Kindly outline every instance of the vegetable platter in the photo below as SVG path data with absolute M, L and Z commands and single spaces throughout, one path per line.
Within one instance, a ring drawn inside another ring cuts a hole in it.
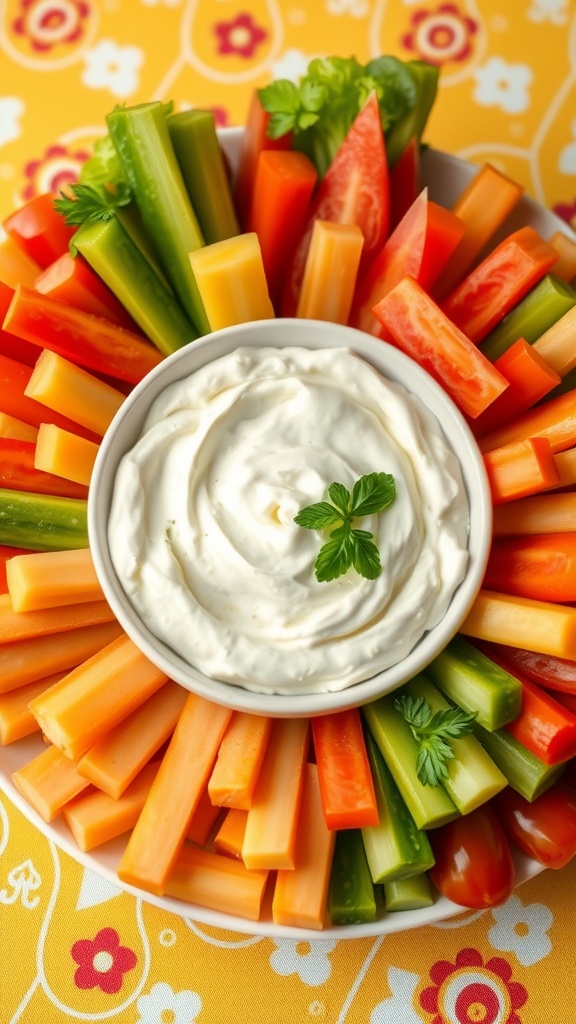
M 179 116 L 159 102 L 111 112 L 107 137 L 70 196 L 38 198 L 5 219 L 0 254 L 1 341 L 0 540 L 5 577 L 0 596 L 0 784 L 31 822 L 75 858 L 135 894 L 177 913 L 237 931 L 270 935 L 359 937 L 410 928 L 502 902 L 522 880 L 549 866 L 559 869 L 576 851 L 576 708 L 576 620 L 572 542 L 576 475 L 573 391 L 576 240 L 493 167 L 475 168 L 421 145 L 438 69 L 381 58 L 365 68 L 334 58 L 313 63 L 299 90 L 285 82 L 256 94 L 245 127 L 218 134 L 206 111 Z M 181 691 L 134 648 L 107 611 L 90 560 L 85 517 L 90 471 L 101 437 L 133 385 L 172 351 L 221 326 L 268 315 L 274 313 L 348 322 L 407 351 L 444 386 L 476 431 L 493 495 L 495 532 L 484 585 L 457 636 L 423 673 L 397 691 L 340 717 L 257 721 Z M 330 291 L 331 272 L 346 259 L 348 287 Z M 227 274 L 244 283 L 238 301 Z

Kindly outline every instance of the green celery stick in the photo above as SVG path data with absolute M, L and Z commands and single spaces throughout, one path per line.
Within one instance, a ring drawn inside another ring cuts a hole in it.
M 514 342 L 522 338 L 531 345 L 558 320 L 576 304 L 576 290 L 566 282 L 556 277 L 551 273 L 542 278 L 487 337 L 480 346 L 482 353 L 489 359 L 493 361 L 503 354 Z
M 406 68 L 412 76 L 416 89 L 416 100 L 410 112 L 385 133 L 387 157 L 390 167 L 396 162 L 413 136 L 420 140 L 436 97 L 439 77 L 438 67 L 419 60 L 410 60 L 405 63 Z
M 192 208 L 170 138 L 164 105 L 158 101 L 113 110 L 106 118 L 108 129 L 140 213 L 146 231 L 154 246 L 165 273 L 187 314 L 200 334 L 208 333 L 210 328 L 190 264 L 189 253 L 203 246 L 204 241 L 195 212 Z
M 459 812 L 447 792 L 441 785 L 434 787 L 424 785 L 418 778 L 416 767 L 418 752 L 418 745 L 407 723 L 393 705 L 397 693 L 391 693 L 363 706 L 362 714 L 376 743 L 417 826 L 422 829 L 439 826 L 457 817 Z
M 161 266 L 153 246 L 145 230 L 140 212 L 134 201 L 125 206 L 119 207 L 115 210 L 115 215 L 125 232 L 147 260 L 157 276 L 161 279 L 166 289 L 173 294 L 173 290 Z
M 226 166 L 217 136 L 214 116 L 211 111 L 194 109 L 170 115 L 167 120 L 169 133 L 191 203 L 196 213 L 206 245 L 240 234 L 240 229 L 234 205 Z
M 369 870 L 361 834 L 359 829 L 340 830 L 336 834 L 335 845 L 330 878 L 328 902 L 329 913 L 333 924 L 338 925 L 366 923 L 376 920 L 377 912 L 377 904 L 376 895 Z
M 379 818 L 378 825 L 362 828 L 361 832 L 373 883 L 378 884 L 410 877 L 428 870 L 434 863 L 434 856 L 426 833 L 417 827 L 404 801 L 372 735 L 366 735 L 366 746 L 377 799 Z
M 510 786 L 526 799 L 532 801 L 549 787 L 561 774 L 565 767 L 565 763 L 549 766 L 539 759 L 504 728 L 490 732 L 475 723 L 474 734 L 506 777 Z
M 385 907 L 388 912 L 424 909 L 433 905 L 434 899 L 428 874 L 424 873 L 408 878 L 384 883 L 384 893 Z
M 168 355 L 197 337 L 197 333 L 172 292 L 167 289 L 146 258 L 124 230 L 117 218 L 113 217 L 109 221 L 87 222 L 80 227 L 73 237 L 72 243 L 121 302 L 146 335 L 163 354 Z
M 477 712 L 476 721 L 490 731 L 499 728 L 516 718 L 520 712 L 522 700 L 522 685 L 520 681 L 495 663 L 461 636 L 457 635 L 447 646 L 426 668 L 426 674 L 444 695 L 457 705 L 469 712 Z
M 441 782 L 461 814 L 468 813 L 487 801 L 506 786 L 507 779 L 475 736 L 468 734 L 456 739 L 450 739 L 449 743 L 454 753 L 454 758 L 446 761 L 448 776 Z M 401 691 L 415 698 L 424 697 L 433 714 L 449 708 L 453 705 L 444 698 L 435 685 L 428 679 L 424 673 L 420 673 L 403 686 Z
M 78 549 L 88 547 L 87 513 L 87 501 L 83 499 L 75 499 L 0 488 L 0 544 L 38 551 L 55 551 L 69 549 Z

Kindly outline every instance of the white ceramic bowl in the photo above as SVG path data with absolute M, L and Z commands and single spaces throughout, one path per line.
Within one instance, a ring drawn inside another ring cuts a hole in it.
M 190 344 L 162 362 L 132 392 L 115 417 L 102 442 L 92 476 L 88 512 L 90 546 L 103 591 L 122 627 L 148 658 L 179 684 L 209 699 L 233 708 L 271 716 L 309 716 L 363 704 L 393 689 L 423 669 L 458 630 L 471 605 L 483 578 L 491 535 L 491 499 L 482 457 L 467 423 L 445 391 L 411 359 L 393 347 L 357 330 L 317 320 L 275 319 L 243 324 L 218 331 Z M 288 695 L 258 693 L 246 688 L 207 677 L 153 634 L 129 601 L 114 570 L 108 541 L 108 522 L 115 477 L 121 457 L 136 444 L 151 404 L 166 387 L 184 378 L 210 362 L 243 347 L 350 348 L 387 378 L 401 384 L 435 415 L 460 464 L 470 510 L 469 555 L 465 576 L 453 596 L 444 616 L 401 661 L 371 677 L 339 691 Z

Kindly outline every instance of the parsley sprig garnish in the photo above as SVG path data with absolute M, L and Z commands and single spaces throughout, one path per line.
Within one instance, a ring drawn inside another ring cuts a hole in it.
M 132 200 L 132 192 L 127 184 L 121 182 L 111 187 L 105 186 L 95 186 L 78 182 L 67 186 L 67 194 L 61 193 L 61 198 L 54 199 L 54 207 L 65 218 L 66 224 L 73 226 L 80 225 L 86 222 L 107 221 L 114 216 L 118 208 L 128 205 Z
M 471 732 L 477 712 L 467 712 L 458 707 L 452 707 L 432 713 L 431 709 L 424 697 L 414 697 L 404 694 L 394 700 L 394 707 L 404 718 L 419 746 L 416 766 L 418 778 L 423 785 L 437 786 L 449 774 L 446 762 L 454 758 L 454 752 L 448 740 L 458 738 Z
M 390 474 L 374 472 L 363 476 L 355 483 L 351 493 L 342 483 L 334 482 L 328 488 L 329 501 L 323 501 L 302 508 L 294 518 L 296 524 L 307 529 L 320 530 L 332 527 L 329 538 L 321 548 L 315 562 L 315 576 L 320 581 L 330 581 L 345 574 L 351 566 L 361 575 L 369 579 L 375 579 L 382 571 L 379 551 L 373 540 L 373 533 L 352 526 L 352 520 L 381 512 L 391 504 L 396 494 L 394 477 Z

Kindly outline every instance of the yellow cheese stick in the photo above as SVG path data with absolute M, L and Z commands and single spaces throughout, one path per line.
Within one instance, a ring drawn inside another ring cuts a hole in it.
M 99 436 L 103 436 L 113 417 L 127 397 L 121 392 L 78 366 L 49 350 L 43 350 L 36 363 L 29 381 L 25 389 L 25 395 L 58 412 Z
M 477 638 L 572 660 L 576 660 L 576 609 L 572 607 L 485 590 L 480 590 L 471 609 L 460 628 L 461 633 Z
M 317 319 L 343 324 L 348 322 L 364 238 L 361 230 L 357 225 L 318 220 L 314 223 L 297 310 L 297 317 Z
M 44 423 L 39 426 L 34 457 L 34 467 L 78 483 L 88 485 L 99 446 L 90 440 L 81 437 L 54 424 Z
M 0 437 L 35 442 L 38 434 L 38 428 L 35 427 L 4 412 L 0 412 Z
M 189 254 L 193 271 L 209 322 L 212 330 L 250 321 L 271 318 L 275 315 L 269 295 L 259 241 L 255 232 L 249 232 L 204 246 Z
M 46 552 L 27 552 L 8 559 L 6 563 L 6 573 L 8 592 L 15 612 L 26 612 L 88 602 L 104 600 L 104 595 L 97 577 L 89 547 Z

